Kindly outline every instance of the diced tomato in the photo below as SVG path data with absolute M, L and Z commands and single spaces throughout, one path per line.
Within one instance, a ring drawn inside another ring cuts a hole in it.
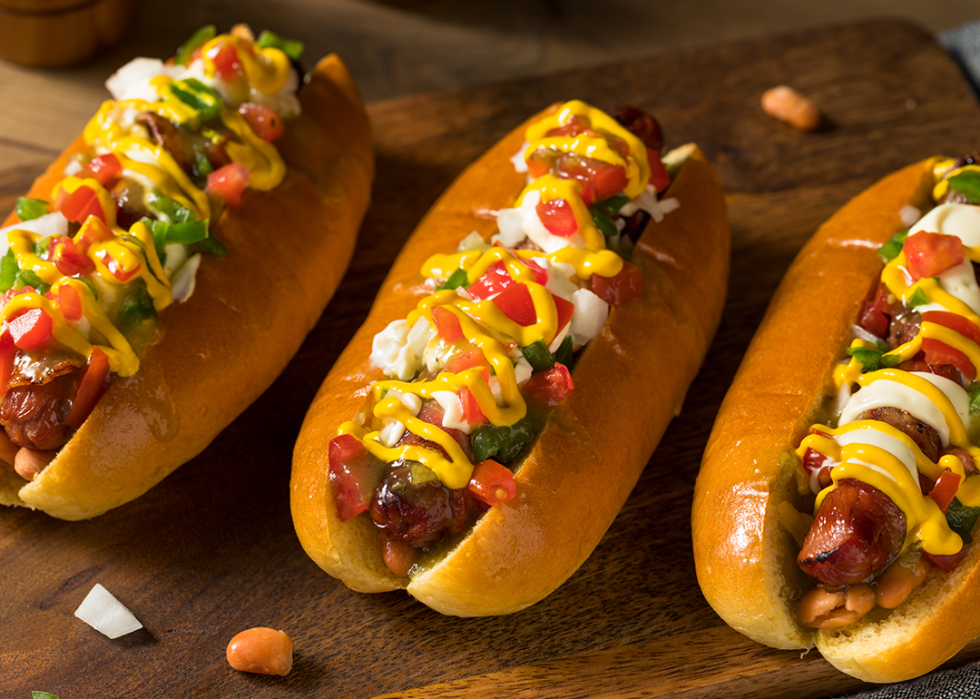
M 513 473 L 505 467 L 493 460 L 487 460 L 475 465 L 470 481 L 467 488 L 477 499 L 491 506 L 501 502 L 505 502 L 515 497 L 517 488 Z
M 602 163 L 602 167 L 596 167 L 593 177 L 593 182 L 596 192 L 596 199 L 603 200 L 616 195 L 624 190 L 628 184 L 628 180 L 625 167 L 618 165 L 613 165 Z
M 669 176 L 661 159 L 659 153 L 648 148 L 647 153 L 650 170 L 650 184 L 653 185 L 658 193 L 662 192 L 669 186 L 670 182 Z
M 28 350 L 33 350 L 41 348 L 51 339 L 53 326 L 51 318 L 42 308 L 31 308 L 6 323 L 15 345 L 21 349 Z
M 138 264 L 133 268 L 127 271 L 112 255 L 108 249 L 102 249 L 95 254 L 101 262 L 116 279 L 122 283 L 127 283 L 133 279 L 141 272 L 142 265 Z
M 504 263 L 498 260 L 489 266 L 486 272 L 466 290 L 472 297 L 478 300 L 486 300 L 514 283 Z M 546 270 L 529 258 L 520 260 L 531 270 L 535 282 L 542 285 L 546 285 L 548 280 L 548 274 Z
M 282 120 L 275 111 L 263 105 L 249 102 L 242 104 L 239 108 L 239 112 L 244 118 L 257 136 L 266 141 L 271 142 L 283 135 L 285 129 Z
M 545 228 L 553 235 L 566 238 L 570 237 L 577 231 L 579 226 L 571 206 L 568 201 L 562 198 L 541 201 L 535 206 L 538 216 Z
M 931 338 L 925 338 L 922 342 L 922 348 L 925 354 L 925 360 L 928 365 L 951 364 L 961 371 L 968 380 L 972 381 L 976 376 L 976 369 L 966 354 L 938 340 Z
M 94 216 L 106 223 L 107 218 L 97 194 L 91 187 L 81 185 L 70 194 L 66 194 L 64 190 L 60 189 L 54 203 L 54 208 L 60 211 L 70 222 L 82 223 L 90 216 Z
M 250 177 L 250 173 L 247 167 L 240 163 L 234 162 L 219 168 L 207 176 L 206 192 L 223 198 L 229 205 L 236 206 L 240 204 L 243 192 L 247 188 Z
M 511 284 L 491 300 L 501 311 L 504 315 L 518 324 L 525 327 L 532 325 L 537 321 L 537 315 L 530 292 L 527 286 L 523 284 Z
M 951 555 L 935 555 L 927 552 L 923 552 L 927 559 L 946 573 L 952 573 L 956 568 L 968 554 L 967 546 L 965 544 L 959 553 Z
M 221 79 L 227 82 L 235 81 L 244 75 L 243 67 L 240 61 L 235 47 L 229 44 L 225 44 L 212 59 L 216 69 Z
M 559 403 L 575 388 L 569 370 L 560 363 L 555 363 L 553 368 L 534 373 L 524 386 L 522 393 L 527 399 L 552 408 Z
M 892 306 L 888 301 L 889 292 L 884 284 L 879 283 L 873 301 L 864 301 L 863 311 L 859 320 L 859 325 L 878 337 L 884 338 L 888 333 L 890 318 L 893 312 Z
M 329 445 L 329 479 L 338 515 L 342 523 L 368 510 L 374 492 L 383 477 L 383 465 L 381 461 L 370 454 L 359 440 L 347 433 L 334 438 Z
M 487 419 L 469 388 L 464 386 L 457 394 L 459 398 L 460 403 L 463 413 L 463 417 L 467 424 L 472 425 L 481 423 L 487 421 Z
M 929 495 L 936 503 L 945 514 L 955 496 L 961 480 L 961 476 L 949 470 L 942 472 L 934 487 L 930 490 Z
M 440 306 L 437 306 L 432 309 L 432 315 L 438 335 L 447 342 L 454 342 L 463 339 L 464 336 L 459 319 L 452 311 Z
M 49 244 L 48 251 L 49 258 L 63 275 L 70 277 L 86 274 L 94 270 L 94 262 L 78 248 L 72 238 L 62 236 L 56 238 Z M 93 220 L 104 226 L 97 218 L 91 216 L 89 220 Z
M 476 367 L 484 367 L 482 374 L 484 379 L 488 381 L 490 376 L 489 371 L 490 364 L 479 347 L 474 346 L 454 357 L 446 364 L 445 371 L 456 374 L 468 369 Z M 441 416 L 439 422 L 434 424 L 442 425 Z
M 17 350 L 12 336 L 8 329 L 4 328 L 0 334 L 0 395 L 5 393 L 8 381 L 12 373 Z
M 0 296 L 0 310 L 7 305 L 10 300 L 16 296 L 28 293 L 36 293 L 35 289 L 28 285 L 26 285 L 18 289 L 11 289 L 5 292 L 1 298 Z
M 93 158 L 77 176 L 83 179 L 90 177 L 94 178 L 105 187 L 107 187 L 122 175 L 123 168 L 118 158 L 114 154 L 110 153 Z
M 922 313 L 922 321 L 929 322 L 938 324 L 953 330 L 968 339 L 980 345 L 980 328 L 964 316 L 948 311 L 926 311 Z
M 439 427 L 447 433 L 465 450 L 470 449 L 470 436 L 458 429 L 447 427 L 443 425 L 444 417 L 444 412 L 435 401 L 424 403 L 417 416 L 420 420 Z M 418 437 L 410 432 L 406 432 L 405 438 L 421 443 L 429 447 L 444 451 L 437 445 L 426 441 Z
M 110 370 L 108 356 L 97 346 L 92 350 L 86 371 L 80 384 L 70 412 L 65 423 L 72 428 L 78 429 L 94 408 L 107 388 Z M 65 285 L 61 289 L 72 287 Z
M 575 304 L 558 296 L 551 294 L 556 306 L 557 319 L 556 334 L 560 332 L 571 320 L 575 310 Z
M 533 157 L 527 161 L 528 173 L 532 179 L 537 179 L 549 173 L 550 167 L 549 162 Z
M 104 221 L 94 216 L 90 216 L 85 220 L 80 229 L 74 236 L 73 241 L 76 247 L 80 253 L 85 254 L 91 245 L 97 242 L 107 242 L 115 237 Z
M 57 299 L 59 308 L 66 319 L 73 321 L 79 320 L 82 316 L 82 306 L 81 299 L 76 289 L 70 284 L 65 283 L 57 287 Z
M 607 303 L 611 305 L 620 305 L 643 297 L 645 287 L 643 276 L 638 267 L 628 261 L 624 261 L 622 270 L 615 276 L 610 278 L 592 275 L 592 289 L 594 293 Z
M 914 282 L 923 278 L 934 276 L 963 262 L 965 255 L 961 241 L 958 237 L 922 231 L 906 238 L 903 249 L 906 257 L 908 271 Z

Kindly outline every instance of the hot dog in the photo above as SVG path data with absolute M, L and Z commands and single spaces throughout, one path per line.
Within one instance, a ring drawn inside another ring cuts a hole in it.
M 718 178 L 695 145 L 685 146 L 660 157 L 660 125 L 636 108 L 621 108 L 615 118 L 576 100 L 548 110 L 512 132 L 464 172 L 423 219 L 392 268 L 367 319 L 326 378 L 305 419 L 294 453 L 291 504 L 295 528 L 306 551 L 320 567 L 358 592 L 404 590 L 440 613 L 464 616 L 505 614 L 520 610 L 550 594 L 587 559 L 619 511 L 698 370 L 719 319 L 727 278 L 730 233 Z
M 243 25 L 221 36 L 210 26 L 199 32 L 168 62 L 137 58 L 107 81 L 116 99 L 106 101 L 80 137 L 38 178 L 2 233 L 0 361 L 0 447 L 0 503 L 40 509 L 53 516 L 72 520 L 90 518 L 134 499 L 198 453 L 275 379 L 317 320 L 345 270 L 368 199 L 373 170 L 372 138 L 364 107 L 347 69 L 335 55 L 320 61 L 299 92 L 298 45 L 265 32 L 257 40 Z
M 976 368 L 980 363 L 980 297 L 975 260 L 980 260 L 980 170 L 972 156 L 957 159 L 933 158 L 908 167 L 880 181 L 837 211 L 802 249 L 778 289 L 722 405 L 704 455 L 695 490 L 692 525 L 697 577 L 707 601 L 731 627 L 762 643 L 783 649 L 816 647 L 836 668 L 869 682 L 892 682 L 925 674 L 953 656 L 980 632 L 980 618 L 972 612 L 980 598 L 980 554 L 970 538 L 980 503 L 977 472 Z

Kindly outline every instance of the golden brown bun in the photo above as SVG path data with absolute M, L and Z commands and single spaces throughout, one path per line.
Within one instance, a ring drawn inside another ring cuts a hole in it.
M 881 609 L 844 629 L 815 632 L 798 624 L 794 604 L 808 584 L 795 560 L 799 547 L 777 518 L 780 503 L 788 503 L 804 514 L 812 512 L 812 495 L 799 493 L 794 473 L 799 464 L 792 452 L 814 422 L 823 397 L 833 393 L 831 371 L 841 353 L 864 300 L 882 270 L 877 248 L 903 227 L 898 211 L 909 203 L 925 211 L 931 208 L 932 160 L 926 160 L 888 176 L 849 202 L 821 227 L 799 253 L 776 292 L 721 407 L 706 449 L 696 485 L 692 517 L 693 543 L 698 580 L 706 600 L 729 625 L 758 642 L 782 649 L 817 647 L 827 660 L 843 671 L 870 682 L 892 682 L 924 674 L 948 659 L 980 632 L 980 618 L 971 612 L 980 600 L 980 547 L 973 546 L 969 557 L 952 576 L 934 572 L 908 601 L 881 621 Z
M 196 290 L 188 302 L 172 304 L 158 318 L 164 337 L 141 353 L 141 369 L 131 378 L 115 380 L 84 424 L 56 459 L 30 484 L 7 470 L 0 477 L 0 503 L 36 507 L 58 518 L 76 520 L 94 517 L 136 498 L 198 453 L 274 381 L 316 322 L 341 279 L 354 248 L 357 230 L 368 203 L 373 172 L 373 144 L 369 122 L 355 84 L 341 60 L 331 55 L 320 62 L 299 94 L 304 113 L 287 124 L 286 134 L 275 143 L 288 167 L 284 181 L 271 192 L 246 191 L 240 206 L 226 209 L 212 231 L 232 252 L 223 259 L 204 258 L 198 273 Z M 79 139 L 33 185 L 29 195 L 48 199 L 70 155 L 82 145 Z
M 394 319 L 402 318 L 430 291 L 420 285 L 419 269 L 430 254 L 452 251 L 472 229 L 487 238 L 496 230 L 495 218 L 487 212 L 511 206 L 524 185 L 524 175 L 515 172 L 509 159 L 521 146 L 526 123 L 503 139 L 459 177 L 418 226 L 391 270 L 369 315 L 324 382 L 307 415 L 295 449 L 291 487 L 293 520 L 302 546 L 319 566 L 358 592 L 379 592 L 401 588 L 444 615 L 475 616 L 511 613 L 531 605 L 551 593 L 587 559 L 619 511 L 673 416 L 678 412 L 689 384 L 698 370 L 719 321 L 727 283 L 730 244 L 727 214 L 719 181 L 699 149 L 690 145 L 671 154 L 681 169 L 665 196 L 677 197 L 682 206 L 659 224 L 650 224 L 636 249 L 647 284 L 644 300 L 613 308 L 603 331 L 583 353 L 573 373 L 575 389 L 545 427 L 536 446 L 517 472 L 517 497 L 490 510 L 457 546 L 437 560 L 426 560 L 411 580 L 391 575 L 382 559 L 376 529 L 366 515 L 341 523 L 336 514 L 328 482 L 328 445 L 341 422 L 351 419 L 362 406 L 369 382 L 384 378 L 369 360 L 373 336 Z

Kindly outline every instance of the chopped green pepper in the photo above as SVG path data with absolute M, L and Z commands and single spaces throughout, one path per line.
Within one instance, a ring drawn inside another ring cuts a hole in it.
M 216 238 L 209 233 L 207 237 L 201 240 L 196 243 L 197 247 L 203 252 L 208 255 L 217 258 L 221 258 L 229 254 L 230 250 Z
M 200 151 L 194 151 L 194 160 L 193 167 L 194 173 L 197 177 L 202 178 L 206 177 L 214 171 L 206 154 Z
M 195 213 L 175 200 L 158 192 L 151 192 L 146 194 L 146 200 L 147 204 L 162 215 L 170 219 L 169 223 L 186 223 L 197 219 Z
M 121 304 L 119 310 L 120 314 L 130 326 L 139 324 L 139 323 L 156 315 L 155 307 L 151 298 L 145 288 L 141 286 L 125 298 Z
M 26 269 L 18 271 L 14 288 L 21 288 L 24 286 L 29 286 L 33 287 L 35 291 L 41 295 L 46 294 L 50 289 L 50 285 L 45 283 L 33 270 Z
M 947 521 L 951 529 L 960 536 L 965 544 L 972 543 L 972 536 L 971 532 L 980 516 L 980 508 L 967 506 L 963 505 L 958 499 L 954 497 L 946 513 Z
M 918 287 L 909 299 L 907 305 L 911 308 L 924 305 L 929 303 L 929 299 L 921 287 Z
M 589 208 L 596 227 L 605 237 L 610 238 L 615 237 L 619 235 L 619 230 L 610 216 L 603 211 L 594 204 Z
M 187 105 L 199 112 L 201 121 L 206 122 L 218 116 L 224 106 L 224 101 L 216 91 L 193 78 L 172 82 L 169 87 L 174 96 Z
M 506 464 L 517 458 L 536 437 L 540 431 L 540 423 L 527 416 L 511 426 L 496 426 L 490 423 L 479 428 L 473 433 L 472 444 L 475 462 L 480 462 L 493 457 L 502 464 Z
M 48 213 L 50 204 L 46 201 L 24 197 L 17 198 L 15 210 L 18 216 L 22 221 L 27 221 L 36 219 Z
M 521 348 L 522 353 L 532 368 L 535 373 L 552 368 L 554 364 L 548 347 L 543 340 L 539 340 L 531 344 Z
M 195 32 L 181 47 L 174 58 L 174 65 L 186 65 L 191 56 L 197 48 L 202 46 L 217 35 L 217 31 L 215 25 L 206 25 Z
M 970 397 L 971 399 L 969 409 L 971 415 L 975 416 L 980 415 L 980 383 L 971 389 Z M 2 276 L 2 271 L 0 271 L 0 276 Z
M 258 38 L 257 45 L 261 48 L 276 48 L 284 52 L 291 60 L 295 61 L 299 60 L 304 50 L 304 44 L 296 40 L 287 40 L 282 38 L 268 30 L 264 30 Z
M 570 368 L 573 360 L 573 339 L 571 334 L 567 334 L 558 349 L 555 356 L 555 361 L 565 366 Z
M 449 278 L 441 285 L 436 288 L 437 291 L 455 289 L 459 287 L 466 287 L 468 284 L 468 275 L 466 271 L 461 268 L 459 268 L 451 274 Z

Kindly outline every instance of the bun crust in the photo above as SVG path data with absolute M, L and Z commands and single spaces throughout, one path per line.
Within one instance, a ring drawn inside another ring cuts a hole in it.
M 573 374 L 575 389 L 555 411 L 516 475 L 517 497 L 490 509 L 467 534 L 436 559 L 425 560 L 411 579 L 394 577 L 383 564 L 377 533 L 368 517 L 356 517 L 342 524 L 336 514 L 328 480 L 328 445 L 339 425 L 361 409 L 370 382 L 384 377 L 369 359 L 373 336 L 394 319 L 404 317 L 427 293 L 418 270 L 433 253 L 452 251 L 468 232 L 475 229 L 487 240 L 497 227 L 491 211 L 511 206 L 524 185 L 524 175 L 515 172 L 509 160 L 522 144 L 525 123 L 487 152 L 455 181 L 413 233 L 389 274 L 366 321 L 329 373 L 307 415 L 295 449 L 291 487 L 293 520 L 302 546 L 321 568 L 359 592 L 379 592 L 401 588 L 440 613 L 462 616 L 496 615 L 518 611 L 549 595 L 587 559 L 622 507 L 699 368 L 718 323 L 727 285 L 730 240 L 727 215 L 719 180 L 696 146 L 680 148 L 664 160 L 683 163 L 665 196 L 678 198 L 682 206 L 659 223 L 649 225 L 635 251 L 646 278 L 644 299 L 612 308 L 604 329 L 580 357 Z
M 826 659 L 843 671 L 869 682 L 894 682 L 925 674 L 947 660 L 980 632 L 980 617 L 972 624 L 964 611 L 975 607 L 980 596 L 977 546 L 953 575 L 941 575 L 935 570 L 901 607 L 885 615 L 881 609 L 842 629 L 814 631 L 798 624 L 794 604 L 806 587 L 806 577 L 794 562 L 799 546 L 779 520 L 780 507 L 810 513 L 813 497 L 799 492 L 795 475 L 799 462 L 792 452 L 815 421 L 822 400 L 833 393 L 831 373 L 864 301 L 882 268 L 877 249 L 902 228 L 899 210 L 910 203 L 924 211 L 932 206 L 933 158 L 899 170 L 855 197 L 822 225 L 797 256 L 776 292 L 721 407 L 706 448 L 696 485 L 692 517 L 693 544 L 698 581 L 706 600 L 729 625 L 759 643 L 782 649 L 817 647 Z
M 141 353 L 141 369 L 132 377 L 114 380 L 90 416 L 50 465 L 30 483 L 9 471 L 0 474 L 0 503 L 38 508 L 57 518 L 72 520 L 91 518 L 134 499 L 198 453 L 268 387 L 287 364 L 317 320 L 338 285 L 353 251 L 357 230 L 368 203 L 373 172 L 373 142 L 367 115 L 353 80 L 341 60 L 332 54 L 317 65 L 299 95 L 303 114 L 287 123 L 287 133 L 275 143 L 288 167 L 284 181 L 271 192 L 246 191 L 239 206 L 226 208 L 212 229 L 232 252 L 223 259 L 204 258 L 198 272 L 196 290 L 189 302 L 174 304 L 160 314 L 158 339 Z M 71 155 L 84 145 L 80 138 L 33 185 L 28 196 L 48 197 Z

